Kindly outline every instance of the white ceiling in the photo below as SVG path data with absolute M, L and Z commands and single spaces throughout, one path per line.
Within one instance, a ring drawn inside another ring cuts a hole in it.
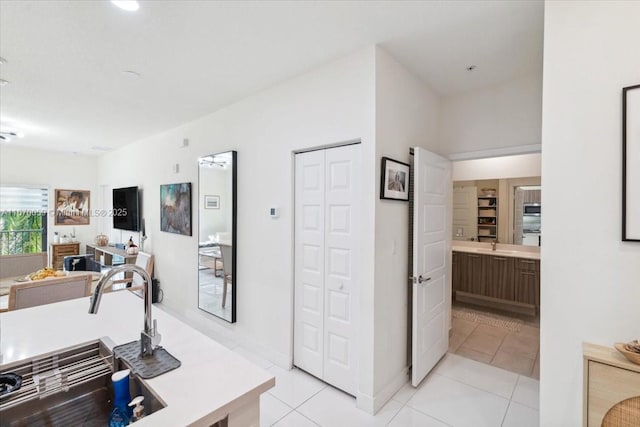
M 281 2 L 143 1 L 137 13 L 118 9 L 106 0 L 94 1 L 0 1 L 0 55 L 9 62 L 0 66 L 0 76 L 11 84 L 0 88 L 1 131 L 18 130 L 26 135 L 9 143 L 21 146 L 99 154 L 95 147 L 118 147 L 198 118 L 251 94 L 371 44 L 378 44 L 442 95 L 491 86 L 523 74 L 542 72 L 543 8 L 542 1 L 385 1 L 369 2 L 307 1 Z M 125 76 L 124 70 L 138 71 L 140 79 Z M 478 69 L 471 73 L 464 68 L 473 63 Z

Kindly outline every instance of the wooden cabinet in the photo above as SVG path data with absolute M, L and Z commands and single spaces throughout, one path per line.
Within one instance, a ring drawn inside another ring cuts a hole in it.
M 494 307 L 500 309 L 513 311 L 525 314 L 535 315 L 539 311 L 540 299 L 540 260 L 454 251 L 452 265 L 452 288 L 456 300 Z
M 583 346 L 584 365 L 583 370 L 584 375 L 583 382 L 583 423 L 584 427 L 599 427 L 603 425 L 637 426 L 637 422 L 640 418 L 640 409 L 634 401 L 640 397 L 640 365 L 636 365 L 627 360 L 613 348 L 586 343 Z M 615 418 L 618 410 L 624 413 L 628 423 L 621 421 L 615 424 L 611 418 Z
M 95 255 L 93 260 L 103 266 L 111 266 L 126 263 L 135 263 L 137 255 L 133 254 L 128 254 L 125 250 L 110 246 L 100 246 L 88 244 L 86 246 L 86 253 Z
M 462 269 L 460 265 L 461 262 L 466 261 L 466 254 L 458 252 L 452 252 L 452 292 L 455 293 L 455 291 L 461 290 L 462 279 L 461 274 Z
M 515 300 L 519 302 L 534 305 L 539 309 L 540 303 L 540 264 L 539 260 L 534 260 L 516 259 L 515 296 Z
M 474 289 L 477 293 L 484 287 L 483 272 L 484 268 L 483 263 L 483 259 L 481 255 L 470 254 L 462 252 L 453 252 L 452 261 L 452 291 L 473 292 Z
M 464 271 L 464 279 L 466 283 L 465 289 L 470 293 L 479 294 L 484 294 L 486 289 L 486 267 L 485 263 L 486 259 L 485 255 L 471 254 L 467 254 L 467 261 L 466 268 Z
M 514 258 L 510 257 L 490 256 L 486 256 L 487 260 L 487 271 L 486 290 L 485 295 L 491 297 L 500 299 L 511 300 L 515 300 Z
M 59 270 L 63 269 L 63 262 L 65 256 L 79 255 L 79 243 L 55 243 L 50 245 L 51 260 L 51 264 L 53 268 Z

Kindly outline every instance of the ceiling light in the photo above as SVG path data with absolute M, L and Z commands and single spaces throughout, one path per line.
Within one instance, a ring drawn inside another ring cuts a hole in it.
M 127 77 L 134 79 L 138 79 L 141 78 L 141 74 L 135 71 L 131 70 L 124 70 L 126 71 L 122 71 L 122 74 Z
M 137 11 L 139 8 L 139 4 L 137 1 L 133 0 L 111 0 L 114 5 L 124 10 L 129 11 Z
M 14 137 L 23 138 L 25 134 L 13 132 L 0 132 L 0 140 L 7 141 L 7 142 L 11 140 Z
M 0 79 L 0 86 L 5 86 L 9 84 L 9 82 L 3 79 Z

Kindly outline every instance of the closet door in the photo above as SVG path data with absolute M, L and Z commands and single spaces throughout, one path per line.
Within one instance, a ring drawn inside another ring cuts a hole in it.
M 325 303 L 324 380 L 329 383 L 351 394 L 356 393 L 356 350 L 357 346 L 355 321 L 358 317 L 356 303 L 358 278 L 357 274 L 359 237 L 358 232 L 360 196 L 359 185 L 359 144 L 325 150 L 325 280 L 324 299 Z
M 315 376 L 351 394 L 356 392 L 357 307 L 358 281 L 357 272 L 358 218 L 361 201 L 359 179 L 359 144 L 296 155 L 295 212 L 295 259 L 294 364 Z
M 295 243 L 294 292 L 295 296 L 294 321 L 294 364 L 313 375 L 322 378 L 323 374 L 324 342 L 324 270 L 325 266 L 324 251 L 325 217 L 324 200 L 325 173 L 324 150 L 297 154 L 295 160 Z

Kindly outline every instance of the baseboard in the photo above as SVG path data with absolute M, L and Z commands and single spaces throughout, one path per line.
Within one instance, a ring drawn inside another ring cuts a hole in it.
M 461 291 L 456 291 L 455 299 L 456 301 L 468 303 L 510 312 L 532 316 L 536 316 L 536 306 L 529 304 L 512 301 L 509 301 L 491 297 L 469 293 Z
M 251 337 L 240 336 L 238 341 L 239 345 L 258 356 L 259 356 L 269 361 L 280 368 L 288 370 L 292 368 L 291 358 L 287 355 L 271 349 L 256 343 L 256 340 Z
M 357 393 L 356 398 L 356 406 L 360 409 L 372 415 L 375 415 L 408 381 L 408 368 L 405 367 L 397 374 L 394 377 L 385 387 L 373 396 L 365 395 L 367 394 Z
M 369 414 L 374 415 L 375 413 L 374 406 L 375 408 L 374 401 L 375 400 L 372 396 L 357 392 L 356 395 L 356 407 Z
M 200 310 L 188 310 L 184 313 L 179 312 L 163 304 L 162 309 L 181 320 L 200 332 L 219 343 L 231 349 L 239 345 L 258 356 L 263 358 L 284 369 L 291 369 L 291 357 L 287 355 L 258 344 L 254 338 L 243 333 L 233 324 L 223 324 L 216 319 L 212 319 L 213 316 L 206 313 Z

